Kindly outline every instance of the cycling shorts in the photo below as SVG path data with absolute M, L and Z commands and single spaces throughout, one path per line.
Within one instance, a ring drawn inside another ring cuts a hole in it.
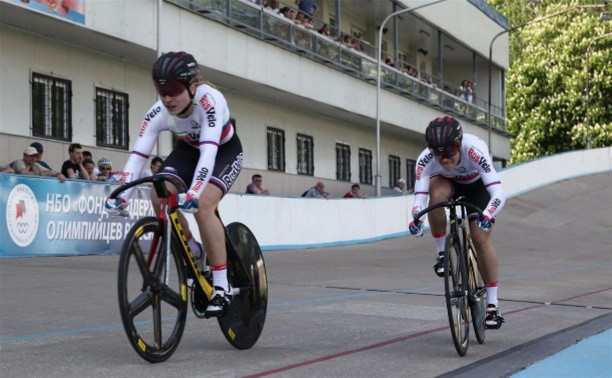
M 490 195 L 481 179 L 469 184 L 462 184 L 453 180 L 449 180 L 453 191 L 451 198 L 454 199 L 463 196 L 466 202 L 470 203 L 476 206 L 481 210 L 484 210 L 490 200 Z M 478 214 L 470 208 L 467 208 L 468 216 L 470 220 L 478 217 Z
M 212 175 L 209 182 L 222 190 L 223 194 L 227 193 L 240 173 L 243 163 L 243 152 L 241 143 L 237 135 L 235 134 L 230 140 L 218 148 Z M 183 141 L 179 141 L 174 149 L 166 159 L 160 169 L 160 174 L 166 173 L 179 178 L 188 189 L 191 185 L 200 156 L 200 152 L 198 148 L 194 147 Z

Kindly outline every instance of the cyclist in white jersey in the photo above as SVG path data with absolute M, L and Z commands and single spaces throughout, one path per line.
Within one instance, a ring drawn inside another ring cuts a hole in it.
M 469 202 L 482 209 L 485 217 L 483 221 L 479 220 L 476 212 L 468 214 L 471 236 L 478 255 L 479 267 L 484 280 L 487 293 L 487 315 L 485 322 L 486 328 L 498 329 L 504 321 L 500 314 L 498 300 L 498 255 L 491 241 L 492 227 L 505 202 L 501 181 L 492 163 L 486 143 L 481 139 L 473 135 L 463 133 L 460 123 L 452 117 L 441 117 L 432 121 L 427 128 L 425 136 L 428 147 L 420 155 L 417 160 L 415 176 L 415 204 L 412 210 L 413 216 L 426 207 L 428 198 L 431 205 L 462 196 Z M 444 273 L 443 265 L 447 218 L 444 207 L 428 212 L 429 223 L 438 253 L 434 270 L 438 276 L 443 277 Z M 422 222 L 417 226 L 411 221 L 409 229 L 413 235 L 422 236 Z
M 231 292 L 227 278 L 227 258 L 223 226 L 215 214 L 219 202 L 235 181 L 242 167 L 243 159 L 242 146 L 231 122 L 229 110 L 224 96 L 212 86 L 200 82 L 198 64 L 192 55 L 184 52 L 170 52 L 159 57 L 153 67 L 153 80 L 160 99 L 147 112 L 140 127 L 139 136 L 122 173 L 121 182 L 126 183 L 139 178 L 161 131 L 170 131 L 178 137 L 179 141 L 160 169 L 159 174 L 172 176 L 182 182 L 188 189 L 186 195 L 179 204 L 184 212 L 194 214 L 212 268 L 214 292 L 207 308 L 207 316 L 220 316 L 231 302 Z M 131 195 L 129 190 L 115 200 L 107 200 L 106 207 L 110 213 L 118 213 L 127 207 L 126 199 Z M 202 249 L 192 236 L 185 219 L 181 215 L 181 222 L 186 231 L 191 249 L 198 255 L 202 255 Z M 159 211 L 159 200 L 152 190 L 152 199 L 155 209 Z M 168 183 L 168 189 L 176 193 L 177 189 Z

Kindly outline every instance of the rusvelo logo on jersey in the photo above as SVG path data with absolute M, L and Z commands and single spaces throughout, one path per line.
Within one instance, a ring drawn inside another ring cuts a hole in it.
M 26 184 L 19 184 L 12 189 L 8 197 L 6 212 L 6 222 L 9 234 L 14 242 L 21 247 L 26 247 L 32 243 L 38 231 L 39 219 L 39 212 L 38 203 L 32 190 Z

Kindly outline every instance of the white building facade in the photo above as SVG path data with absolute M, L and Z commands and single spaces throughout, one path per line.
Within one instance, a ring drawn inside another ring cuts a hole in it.
M 314 29 L 303 28 L 249 0 L 84 0 L 67 2 L 0 0 L 0 165 L 20 158 L 25 147 L 35 140 L 45 146 L 44 160 L 57 170 L 68 157 L 68 144 L 79 143 L 95 157 L 110 157 L 116 170 L 122 167 L 138 135 L 143 116 L 157 97 L 149 75 L 158 52 L 185 50 L 193 54 L 201 66 L 203 77 L 216 85 L 225 94 L 245 152 L 244 170 L 232 191 L 243 192 L 253 173 L 260 173 L 274 195 L 298 195 L 318 181 L 324 181 L 328 191 L 338 197 L 350 190 L 351 183 L 360 183 L 363 192 L 373 194 L 376 171 L 376 68 L 378 28 L 387 14 L 428 1 L 322 0 L 313 18 Z M 506 34 L 495 42 L 492 58 L 492 82 L 488 82 L 490 41 L 496 34 L 508 28 L 507 20 L 481 0 L 448 0 L 404 15 L 384 26 L 381 57 L 391 59 L 382 69 L 380 162 L 383 194 L 389 194 L 397 178 L 412 178 L 414 161 L 424 147 L 424 130 L 431 119 L 450 114 L 460 119 L 466 131 L 490 141 L 493 157 L 501 166 L 510 156 L 510 141 L 504 125 L 504 72 L 508 66 L 508 40 Z M 168 156 L 173 146 L 172 136 L 163 134 L 153 155 Z M 474 95 L 467 100 L 458 89 L 464 79 L 476 83 Z M 332 33 L 327 38 L 316 31 L 327 23 Z M 295 1 L 283 1 L 281 5 L 297 10 Z M 491 84 L 491 118 L 487 91 Z

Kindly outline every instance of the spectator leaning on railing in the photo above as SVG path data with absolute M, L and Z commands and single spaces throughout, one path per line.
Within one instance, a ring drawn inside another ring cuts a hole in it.
M 37 162 L 38 158 L 38 153 L 35 147 L 29 146 L 24 151 L 22 160 L 17 160 L 15 163 L 15 172 L 19 174 L 58 177 L 59 181 L 63 183 L 66 178 L 62 173 L 47 169 L 43 166 Z
M 79 178 L 88 180 L 89 176 L 84 168 L 82 164 L 84 160 L 83 158 L 82 147 L 79 143 L 74 143 L 69 146 L 69 153 L 70 159 L 65 161 L 62 166 L 61 172 L 65 177 L 73 179 L 79 179 Z
M 44 167 L 50 170 L 52 170 L 51 166 L 50 166 L 45 162 L 42 159 L 44 151 L 43 145 L 41 143 L 37 142 L 33 142 L 29 145 L 37 150 L 38 154 L 38 160 L 37 162 Z

